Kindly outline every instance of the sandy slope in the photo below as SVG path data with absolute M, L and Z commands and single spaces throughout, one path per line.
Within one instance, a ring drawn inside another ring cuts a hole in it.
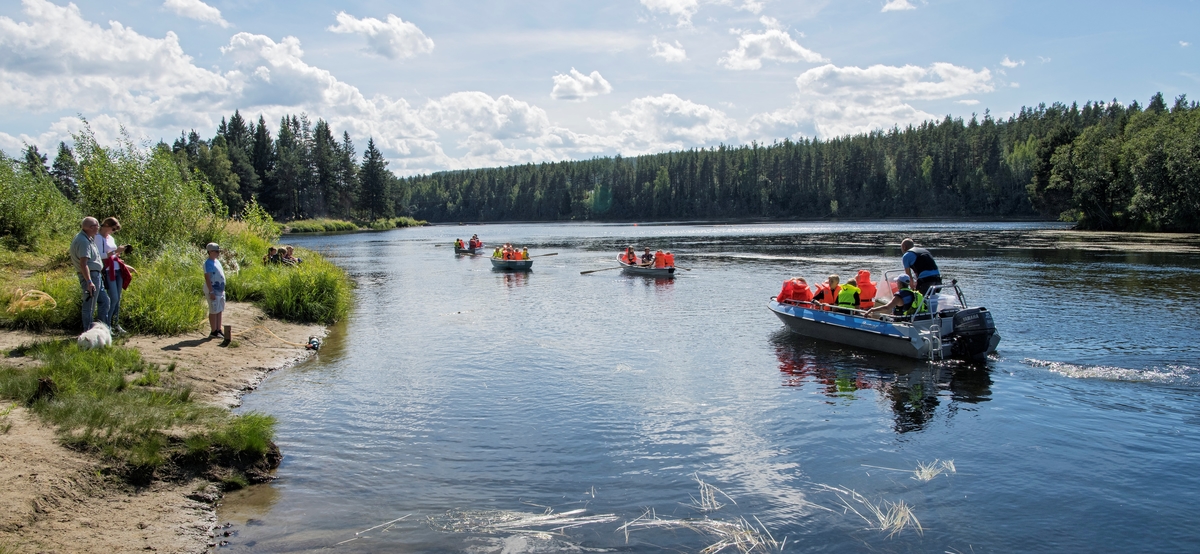
M 98 472 L 104 466 L 97 458 L 60 446 L 52 430 L 18 405 L 0 424 L 11 423 L 11 430 L 0 435 L 0 546 L 22 552 L 199 552 L 220 539 L 213 505 L 218 497 L 215 487 L 206 481 L 160 482 L 137 489 Z M 125 344 L 139 349 L 146 360 L 164 365 L 175 363 L 178 377 L 193 386 L 197 400 L 225 406 L 237 405 L 242 394 L 257 385 L 268 371 L 294 364 L 312 353 L 297 347 L 313 335 L 324 336 L 324 327 L 289 324 L 266 318 L 261 311 L 249 304 L 229 303 L 224 322 L 234 326 L 233 344 L 224 348 L 201 333 L 171 337 L 132 336 Z M 0 331 L 0 350 L 7 350 L 24 343 L 58 337 L 39 336 L 20 332 Z M 26 367 L 35 363 L 30 359 L 5 357 L 0 364 Z M 0 412 L 13 404 L 3 402 Z

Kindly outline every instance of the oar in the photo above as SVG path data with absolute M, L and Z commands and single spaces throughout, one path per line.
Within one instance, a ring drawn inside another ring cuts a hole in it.
M 618 267 L 613 267 L 594 270 L 582 271 L 579 273 L 583 274 L 587 274 L 596 272 L 622 268 L 624 266 L 616 266 Z
M 676 266 L 675 265 L 676 269 L 681 269 L 686 271 L 690 271 L 693 269 L 681 267 L 680 266 Z
M 557 253 L 550 253 L 548 254 L 538 255 L 534 256 L 530 256 L 530 258 L 543 257 L 555 256 L 559 254 Z

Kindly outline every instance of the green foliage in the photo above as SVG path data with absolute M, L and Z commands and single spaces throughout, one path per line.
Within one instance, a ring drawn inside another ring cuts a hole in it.
M 251 198 L 246 204 L 242 214 L 242 220 L 251 232 L 268 242 L 272 242 L 278 239 L 282 232 L 282 226 L 276 223 L 268 212 L 259 204 L 255 198 Z
M 194 247 L 176 246 L 167 250 L 153 262 L 136 268 L 138 273 L 124 292 L 121 309 L 121 325 L 133 332 L 160 335 L 175 335 L 194 330 L 201 324 L 207 314 L 207 309 L 203 299 L 202 251 Z
M 87 126 L 74 137 L 82 175 L 81 190 L 84 212 L 102 217 L 115 216 L 122 222 L 121 237 L 135 245 L 139 253 L 153 252 L 173 242 L 198 244 L 218 231 L 223 220 L 218 217 L 223 209 L 207 182 L 198 174 L 189 175 L 181 170 L 170 150 L 163 147 L 143 149 L 126 137 L 115 147 L 100 146 Z
M 26 404 L 37 414 L 56 426 L 64 442 L 76 447 L 97 452 L 135 472 L 152 470 L 169 462 L 177 456 L 207 454 L 210 449 L 221 449 L 242 460 L 259 459 L 267 452 L 273 433 L 274 419 L 257 414 L 233 416 L 223 409 L 192 403 L 189 389 L 178 386 L 159 372 L 158 368 L 143 361 L 137 350 L 119 347 L 82 351 L 70 340 L 39 343 L 24 349 L 24 354 L 43 362 L 40 366 L 29 369 L 0 368 L 0 395 Z M 51 398 L 36 398 L 40 378 L 49 378 L 55 385 L 56 391 Z M 182 429 L 189 429 L 186 440 L 177 439 Z M 136 376 L 131 383 L 126 376 Z
M 400 228 L 423 226 L 429 224 L 425 221 L 406 216 L 390 218 L 382 218 L 363 224 L 367 228 L 378 231 Z
M 10 247 L 37 247 L 39 243 L 78 230 L 81 215 L 78 210 L 58 189 L 50 175 L 43 171 L 35 174 L 25 170 L 20 163 L 7 157 L 0 151 L 0 238 Z
M 258 264 L 247 267 L 235 275 L 228 276 L 226 294 L 229 299 L 237 301 L 251 301 L 260 306 L 269 316 L 295 321 L 329 324 L 344 319 L 348 313 L 352 302 L 352 283 L 342 269 L 312 252 L 298 249 L 297 256 L 305 261 L 295 266 Z
M 313 219 L 311 220 L 300 220 L 289 222 L 287 228 L 289 233 L 314 233 L 333 232 L 354 231 L 359 230 L 359 227 L 353 223 L 348 221 L 327 219 Z
M 82 291 L 77 274 L 60 268 L 56 271 L 39 272 L 29 277 L 12 282 L 0 288 L 0 325 L 9 328 L 39 331 L 58 329 L 77 331 L 80 324 Z M 24 309 L 13 305 L 15 300 L 19 300 L 16 295 L 17 290 L 27 291 L 36 290 L 49 294 L 54 299 L 54 305 L 31 306 Z

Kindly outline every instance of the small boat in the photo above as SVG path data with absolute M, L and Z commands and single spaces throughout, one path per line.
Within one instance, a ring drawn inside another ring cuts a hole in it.
M 490 259 L 493 269 L 509 271 L 530 271 L 534 260 L 506 260 L 495 258 Z
M 773 296 L 767 307 L 794 333 L 816 339 L 913 358 L 932 360 L 951 358 L 978 360 L 995 351 L 1001 337 L 997 334 L 991 313 L 984 307 L 967 307 L 956 281 L 951 284 L 931 287 L 925 311 L 906 317 L 884 316 L 880 319 L 867 318 L 864 311 L 835 308 L 829 312 L 825 306 L 807 302 L 789 302 L 781 304 Z
M 476 248 L 460 248 L 456 246 L 454 249 L 455 254 L 466 255 L 476 255 Z
M 665 278 L 673 278 L 676 270 L 676 267 L 665 267 L 661 268 L 650 266 L 642 266 L 629 264 L 622 260 L 618 256 L 618 262 L 622 268 L 622 272 L 629 275 L 634 275 Z

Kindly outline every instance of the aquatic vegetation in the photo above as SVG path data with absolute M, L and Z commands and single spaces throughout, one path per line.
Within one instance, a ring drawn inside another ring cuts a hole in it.
M 929 463 L 919 462 L 917 468 L 913 471 L 914 475 L 914 479 L 924 482 L 930 481 L 943 473 L 956 473 L 956 468 L 953 460 L 941 461 L 936 459 Z
M 620 526 L 616 531 L 624 533 L 628 543 L 630 530 L 654 528 L 663 529 L 687 529 L 715 540 L 712 544 L 699 551 L 703 554 L 712 554 L 731 548 L 744 553 L 782 551 L 786 543 L 786 538 L 781 542 L 775 539 L 765 525 L 755 517 L 758 526 L 753 525 L 743 517 L 730 521 L 707 519 L 662 519 L 652 510 L 646 510 L 641 516 Z
M 441 517 L 430 517 L 427 522 L 431 528 L 445 532 L 499 534 L 503 533 L 524 534 L 547 537 L 553 534 L 561 534 L 563 530 L 585 525 L 614 522 L 620 518 L 612 514 L 599 514 L 587 515 L 585 509 L 578 509 L 554 514 L 552 507 L 540 513 L 534 513 L 500 510 L 451 510 Z
M 873 502 L 854 490 L 823 485 L 819 486 L 824 489 L 834 493 L 845 508 L 857 515 L 868 524 L 868 528 L 886 532 L 889 538 L 893 536 L 907 528 L 912 528 L 919 534 L 923 534 L 923 529 L 919 521 L 909 505 L 902 500 L 894 502 L 885 500 L 880 502 Z M 853 506 L 861 506 L 862 512 Z
M 727 499 L 736 506 L 736 501 L 719 489 L 705 482 L 699 478 L 698 474 L 693 474 L 694 479 L 696 480 L 699 486 L 699 498 L 692 497 L 692 506 L 702 512 L 711 512 L 716 511 L 725 505 L 717 500 L 716 494 L 719 494 Z

